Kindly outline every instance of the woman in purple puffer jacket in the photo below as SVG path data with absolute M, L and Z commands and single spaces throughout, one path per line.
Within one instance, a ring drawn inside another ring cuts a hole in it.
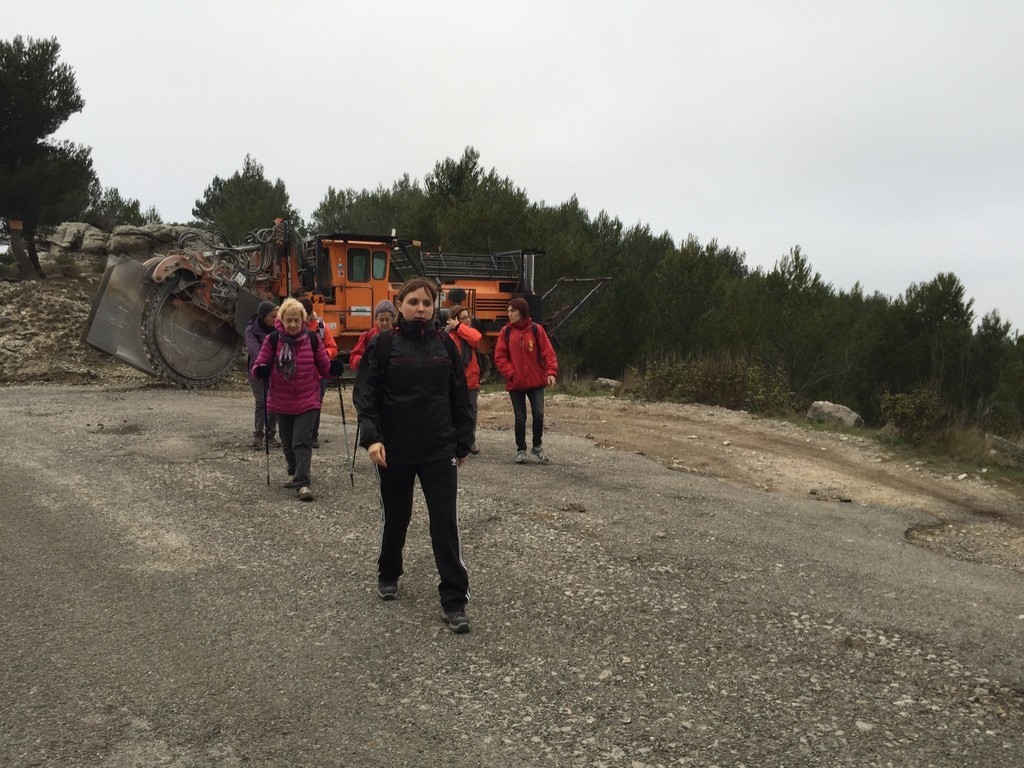
M 317 337 L 306 330 L 306 311 L 296 299 L 289 298 L 281 305 L 275 331 L 266 337 L 252 368 L 252 376 L 261 378 L 268 385 L 267 410 L 278 415 L 278 427 L 289 476 L 285 486 L 298 489 L 298 498 L 304 501 L 313 501 L 310 474 L 313 428 L 320 405 L 320 379 L 332 376 L 331 364 L 326 350 Z

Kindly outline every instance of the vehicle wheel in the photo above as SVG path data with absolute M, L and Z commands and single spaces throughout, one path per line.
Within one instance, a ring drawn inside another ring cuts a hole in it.
M 154 368 L 172 381 L 190 389 L 213 386 L 234 371 L 242 349 L 242 339 L 231 324 L 212 315 L 193 304 L 191 298 L 195 283 L 190 284 L 180 276 L 173 276 L 153 288 L 143 313 L 142 328 L 147 355 Z

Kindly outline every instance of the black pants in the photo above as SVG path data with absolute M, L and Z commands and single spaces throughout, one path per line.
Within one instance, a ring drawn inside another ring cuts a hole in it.
M 390 465 L 386 469 L 374 465 L 380 485 L 381 515 L 380 550 L 378 561 L 378 578 L 383 581 L 396 581 L 403 573 L 402 554 L 411 517 L 415 479 L 419 478 L 428 510 L 429 530 L 435 562 L 440 578 L 438 589 L 442 608 L 447 611 L 464 608 L 469 598 L 468 572 L 462 559 L 457 510 L 457 466 L 453 457 L 417 465 Z
M 479 389 L 470 389 L 468 391 L 470 406 L 473 422 L 473 427 L 472 444 L 476 444 L 476 430 L 478 418 L 478 409 Z
M 264 412 L 264 406 L 265 398 L 264 389 L 266 385 L 261 378 L 250 379 L 250 387 L 255 399 L 254 420 L 254 436 L 259 436 L 261 439 L 264 435 L 265 423 L 269 430 L 269 437 L 273 437 L 277 430 L 277 425 L 278 415 L 274 413 Z
M 316 410 L 315 422 L 313 427 L 312 438 L 314 440 L 318 440 L 321 417 L 321 409 Z M 321 408 L 325 395 L 329 383 L 327 379 L 320 379 L 320 396 Z
M 287 463 L 288 475 L 294 475 L 295 482 L 303 485 L 310 485 L 310 470 L 312 451 L 312 438 L 314 421 L 319 412 L 319 408 L 294 415 L 278 414 L 278 425 L 283 452 Z
M 544 388 L 538 387 L 530 390 L 509 392 L 513 407 L 514 415 L 514 432 L 517 450 L 526 450 L 526 424 L 527 416 L 526 403 L 528 398 L 533 419 L 532 424 L 532 441 L 533 447 L 541 447 L 543 439 L 544 417 Z

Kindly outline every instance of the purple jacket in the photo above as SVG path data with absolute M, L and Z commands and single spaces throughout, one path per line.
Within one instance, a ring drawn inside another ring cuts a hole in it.
M 247 363 L 249 367 L 248 371 L 250 381 L 255 379 L 251 372 L 251 368 L 261 349 L 264 339 L 273 329 L 262 323 L 255 314 L 250 319 L 245 331 L 244 337 L 248 355 Z
M 254 370 L 257 365 L 272 364 L 267 401 L 268 411 L 279 414 L 293 415 L 320 408 L 320 379 L 330 377 L 330 361 L 323 343 L 319 342 L 314 356 L 309 334 L 303 328 L 298 336 L 289 337 L 285 330 L 279 318 L 275 324 L 278 335 L 276 356 L 272 347 L 269 333 L 264 341 L 249 373 L 255 378 Z M 283 371 L 290 369 L 291 356 L 294 351 L 294 371 L 290 377 L 286 378 Z

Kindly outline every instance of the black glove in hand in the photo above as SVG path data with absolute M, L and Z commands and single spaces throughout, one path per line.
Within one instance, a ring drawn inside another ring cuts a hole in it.
M 345 366 L 345 360 L 341 359 L 340 356 L 331 360 L 329 372 L 332 377 L 336 377 L 341 375 Z
M 270 377 L 271 371 L 271 366 L 268 364 L 262 364 L 264 365 L 259 365 L 254 368 L 254 372 L 256 376 L 264 381 L 268 381 Z

